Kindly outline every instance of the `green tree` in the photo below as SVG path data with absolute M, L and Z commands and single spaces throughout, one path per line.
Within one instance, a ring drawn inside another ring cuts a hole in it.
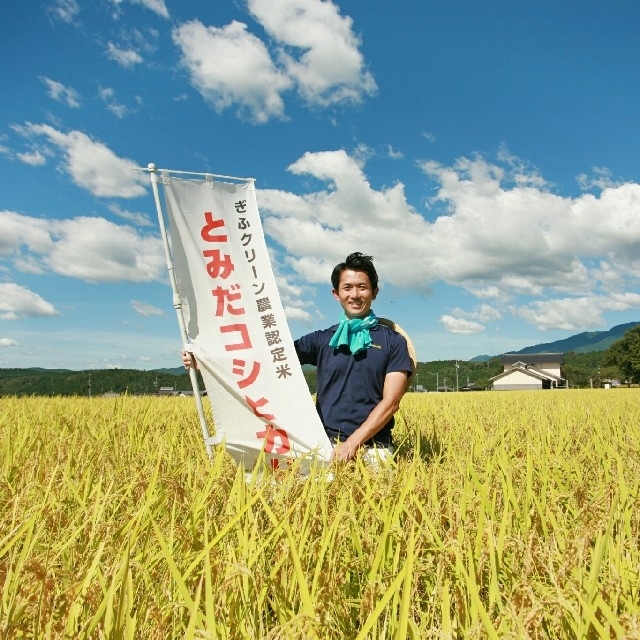
M 625 333 L 621 339 L 613 343 L 603 356 L 603 363 L 607 365 L 616 365 L 628 382 L 632 380 L 640 381 L 640 324 Z

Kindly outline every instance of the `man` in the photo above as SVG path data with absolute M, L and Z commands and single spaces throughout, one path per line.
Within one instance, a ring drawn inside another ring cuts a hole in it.
M 353 459 L 361 447 L 375 447 L 393 453 L 392 429 L 394 425 L 394 417 L 406 388 L 407 378 L 413 371 L 405 338 L 380 322 L 370 308 L 378 293 L 378 277 L 371 257 L 358 253 L 353 253 L 334 268 L 331 278 L 333 295 L 343 309 L 338 325 L 305 335 L 294 342 L 300 363 L 317 366 L 317 410 L 328 435 L 336 444 L 331 459 L 346 461 Z
M 327 329 L 313 332 L 295 340 L 294 344 L 301 363 L 317 366 L 317 383 L 316 408 L 326 432 L 335 445 L 331 459 L 341 461 L 353 460 L 361 448 L 368 449 L 375 447 L 380 458 L 393 453 L 392 429 L 394 425 L 394 417 L 406 388 L 408 378 L 413 370 L 406 339 L 385 324 L 380 323 L 370 307 L 378 294 L 378 277 L 371 257 L 358 252 L 349 255 L 344 262 L 335 266 L 331 278 L 333 295 L 343 309 L 339 323 Z M 182 358 L 186 368 L 192 365 L 191 355 L 183 351 Z

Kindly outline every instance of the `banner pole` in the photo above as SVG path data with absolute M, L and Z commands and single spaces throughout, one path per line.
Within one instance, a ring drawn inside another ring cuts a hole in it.
M 157 185 L 159 180 L 155 163 L 149 163 L 148 167 L 158 218 L 162 238 L 173 297 L 173 303 L 177 316 L 182 338 L 183 344 L 187 344 L 189 339 L 182 313 L 182 302 L 178 293 L 173 261 L 169 247 L 163 212 L 161 204 Z M 203 438 L 209 458 L 213 455 L 208 426 L 200 393 L 196 370 L 193 365 L 189 370 L 189 374 L 201 427 Z

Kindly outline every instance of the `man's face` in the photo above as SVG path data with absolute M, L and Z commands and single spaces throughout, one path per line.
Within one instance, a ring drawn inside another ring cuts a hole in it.
M 364 318 L 369 314 L 373 300 L 377 297 L 378 290 L 373 290 L 368 276 L 364 271 L 344 270 L 341 275 L 338 290 L 333 289 L 332 292 L 334 296 L 340 303 L 344 311 L 348 318 Z

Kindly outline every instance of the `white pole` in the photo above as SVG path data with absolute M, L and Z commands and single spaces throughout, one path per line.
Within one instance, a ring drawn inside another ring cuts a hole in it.
M 182 337 L 182 344 L 188 343 L 189 339 L 181 309 L 182 309 L 181 299 L 178 293 L 172 258 L 167 238 L 165 223 L 157 186 L 158 180 L 158 176 L 155 164 L 151 163 L 148 166 L 154 198 L 156 206 L 161 234 L 164 247 L 170 282 L 173 294 L 173 303 L 176 310 L 179 325 Z M 209 443 L 210 436 L 200 393 L 196 370 L 193 366 L 189 368 L 189 374 L 202 431 L 204 441 L 209 457 L 212 458 L 212 447 Z

